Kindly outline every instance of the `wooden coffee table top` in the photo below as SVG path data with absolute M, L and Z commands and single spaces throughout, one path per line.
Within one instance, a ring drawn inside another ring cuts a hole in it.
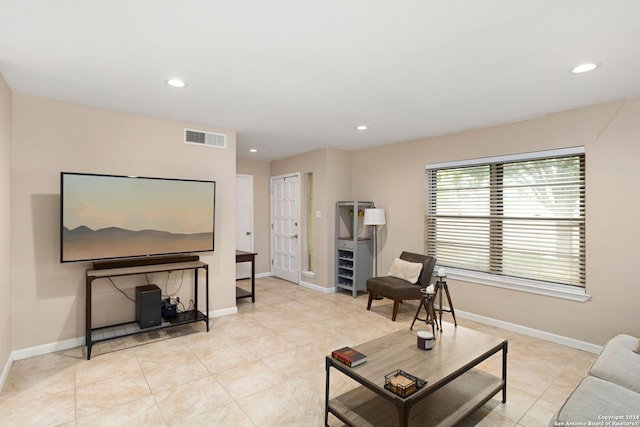
M 384 388 L 384 379 L 386 375 L 399 369 L 427 381 L 427 385 L 411 395 L 409 398 L 414 398 L 442 385 L 460 374 L 469 370 L 471 366 L 488 353 L 494 352 L 501 348 L 506 340 L 490 336 L 473 330 L 459 326 L 437 334 L 432 350 L 422 350 L 417 347 L 417 331 L 401 330 L 353 347 L 367 356 L 367 362 L 357 367 L 348 369 L 363 382 L 375 387 Z
M 437 334 L 432 350 L 422 350 L 417 347 L 417 331 L 402 330 L 353 347 L 367 356 L 367 362 L 353 368 L 327 357 L 327 377 L 325 423 L 328 427 L 328 414 L 332 413 L 345 423 L 350 425 L 379 427 L 416 426 L 454 426 L 502 390 L 502 401 L 506 403 L 506 361 L 508 344 L 506 340 L 458 326 Z M 426 385 L 407 397 L 403 398 L 384 388 L 385 376 L 400 370 L 426 381 Z M 330 370 L 331 366 L 362 385 L 330 399 Z M 502 373 L 501 377 L 473 368 L 497 353 L 502 353 Z

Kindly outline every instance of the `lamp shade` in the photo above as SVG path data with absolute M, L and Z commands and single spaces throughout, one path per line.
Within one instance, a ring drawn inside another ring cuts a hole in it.
M 385 213 L 384 209 L 378 208 L 373 208 L 369 209 L 365 209 L 364 216 L 364 225 L 382 225 L 386 224 Z

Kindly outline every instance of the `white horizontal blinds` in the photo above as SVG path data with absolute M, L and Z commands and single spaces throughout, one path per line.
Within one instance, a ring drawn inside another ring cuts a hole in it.
M 478 271 L 489 271 L 490 237 L 490 167 L 486 165 L 471 167 L 427 171 L 427 175 L 431 178 L 427 184 L 428 192 L 427 236 L 428 254 L 435 257 L 439 265 L 451 266 Z
M 504 205 L 502 239 L 503 251 L 502 274 L 580 286 L 585 286 L 585 188 L 583 156 L 568 157 L 522 162 L 504 165 L 503 172 L 504 187 L 503 201 Z
M 490 273 L 578 286 L 585 286 L 585 204 L 584 155 L 561 157 L 473 166 L 426 170 L 427 185 L 426 250 L 428 254 L 436 257 L 440 265 Z

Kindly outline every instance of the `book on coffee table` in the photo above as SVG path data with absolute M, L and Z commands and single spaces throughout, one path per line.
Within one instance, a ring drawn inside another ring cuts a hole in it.
M 350 347 L 343 347 L 332 352 L 331 356 L 341 362 L 351 367 L 355 367 L 366 362 L 367 356 Z

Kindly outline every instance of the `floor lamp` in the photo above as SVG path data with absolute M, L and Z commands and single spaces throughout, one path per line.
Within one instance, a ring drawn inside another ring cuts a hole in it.
M 384 209 L 378 208 L 372 208 L 368 209 L 365 209 L 364 216 L 364 225 L 370 225 L 374 227 L 373 230 L 374 238 L 373 242 L 374 246 L 373 245 L 374 258 L 373 256 L 374 264 L 374 277 L 378 277 L 378 271 L 377 258 L 378 254 L 377 245 L 377 230 L 378 226 L 387 224 L 386 223 L 385 213 Z

